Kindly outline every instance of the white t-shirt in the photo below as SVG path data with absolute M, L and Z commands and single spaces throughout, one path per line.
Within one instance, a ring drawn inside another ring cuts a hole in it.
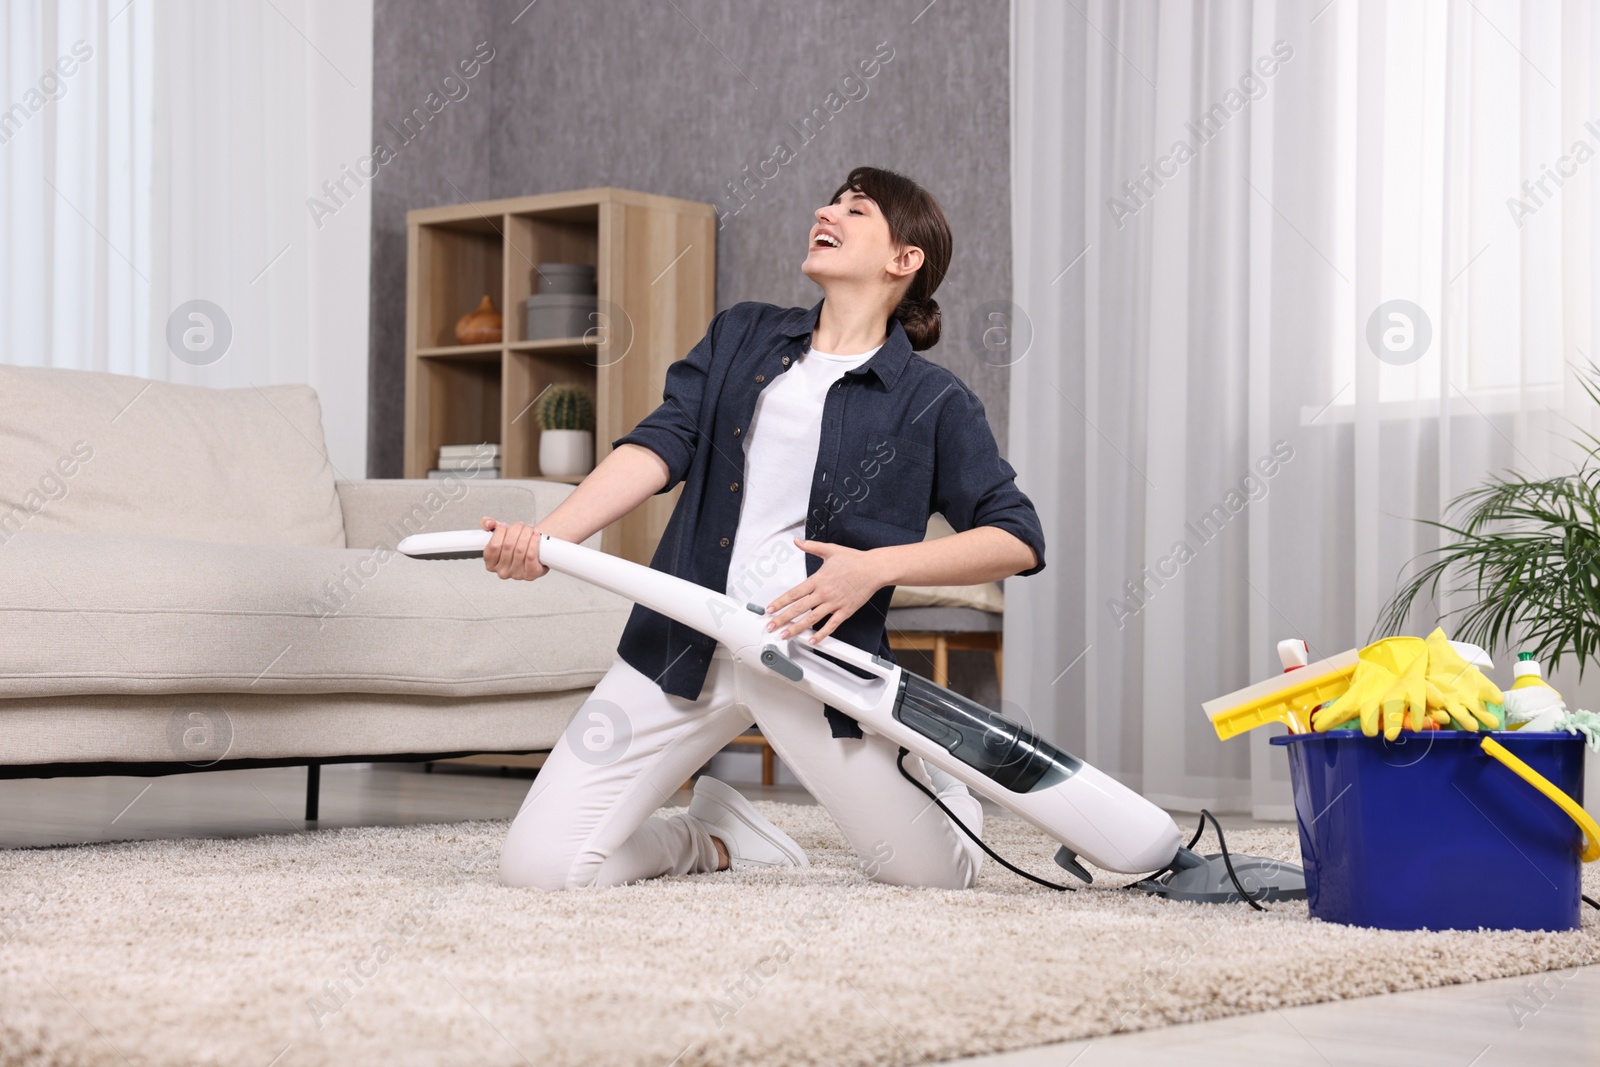
M 764 607 L 776 597 L 806 580 L 805 553 L 794 544 L 794 538 L 804 538 L 811 486 L 820 442 L 821 417 L 827 391 L 840 376 L 866 362 L 879 348 L 861 354 L 837 355 L 811 349 L 759 393 L 750 427 L 744 437 L 745 464 L 740 515 L 732 547 L 726 593 L 740 603 Z

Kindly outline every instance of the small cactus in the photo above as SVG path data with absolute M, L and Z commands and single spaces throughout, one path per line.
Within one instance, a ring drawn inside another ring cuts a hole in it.
M 583 386 L 572 383 L 558 383 L 550 386 L 539 400 L 536 410 L 536 417 L 541 430 L 593 430 L 595 421 L 593 404 L 588 392 Z

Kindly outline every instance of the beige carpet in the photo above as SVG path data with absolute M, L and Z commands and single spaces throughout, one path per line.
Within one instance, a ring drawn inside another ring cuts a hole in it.
M 1569 934 L 1377 932 L 1310 922 L 1303 904 L 1279 904 L 1263 916 L 1241 906 L 1176 905 L 1107 889 L 1063 895 L 1023 881 L 988 860 L 979 887 L 967 892 L 898 889 L 866 883 L 822 808 L 762 802 L 760 807 L 809 849 L 811 870 L 689 876 L 618 888 L 558 894 L 502 889 L 494 875 L 503 822 L 342 830 L 235 840 L 156 841 L 0 853 L 0 1064 L 442 1065 L 907 1064 L 1322 1001 L 1600 962 L 1600 921 L 1586 908 L 1583 930 Z M 1023 823 L 991 820 L 990 843 L 1038 873 L 1053 872 L 1051 843 Z M 1297 860 L 1292 831 L 1271 829 L 1229 835 L 1237 850 Z

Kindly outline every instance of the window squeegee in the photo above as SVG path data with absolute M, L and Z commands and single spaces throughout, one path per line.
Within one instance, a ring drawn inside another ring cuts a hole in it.
M 857 721 L 864 732 L 877 734 L 914 754 L 1044 832 L 1060 845 L 1055 862 L 1084 881 L 1092 880 L 1079 856 L 1108 871 L 1130 874 L 1171 871 L 1166 881 L 1147 879 L 1138 887 L 1173 899 L 1218 902 L 1240 900 L 1236 886 L 1258 901 L 1305 896 L 1301 868 L 1271 860 L 1235 856 L 1233 865 L 1252 885 L 1229 885 L 1223 857 L 1202 857 L 1183 846 L 1179 828 L 1165 811 L 1105 773 L 986 708 L 896 664 L 830 636 L 812 645 L 803 633 L 784 639 L 766 631 L 764 609 L 667 573 L 541 533 L 538 558 L 546 566 L 636 602 L 720 642 L 739 669 L 768 672 L 786 679 L 799 699 L 829 704 Z M 401 553 L 423 559 L 480 558 L 492 535 L 489 531 L 467 530 L 407 536 L 397 547 Z

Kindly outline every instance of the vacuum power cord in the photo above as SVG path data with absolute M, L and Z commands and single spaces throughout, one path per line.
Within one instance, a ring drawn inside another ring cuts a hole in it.
M 904 766 L 904 759 L 908 752 L 906 748 L 900 746 L 896 764 L 904 777 L 926 795 L 969 837 L 975 842 L 992 858 L 1011 871 L 1034 882 L 1051 889 L 1067 892 L 1076 892 L 1075 888 L 1051 882 L 1036 876 L 1012 864 L 996 853 L 979 837 L 970 830 L 938 797 L 933 791 L 910 775 Z
M 1230 880 L 1241 899 L 1257 911 L 1269 910 L 1248 894 L 1234 869 L 1222 829 L 1216 817 L 1206 809 L 1201 809 L 1200 818 L 1195 831 L 1187 844 L 1167 866 L 1140 880 L 1123 888 L 1149 892 L 1152 883 L 1164 888 L 1166 884 L 1159 881 L 1163 876 L 1179 871 L 1178 863 L 1184 852 L 1192 852 L 1202 837 L 1208 818 L 1217 833 L 1220 851 Z M 1263 888 L 1263 896 L 1269 890 Z
M 1197 842 L 1205 820 L 1209 819 L 1218 837 L 1220 852 L 1231 881 L 1241 897 L 1256 911 L 1264 911 L 1268 910 L 1246 892 L 1234 869 L 1220 824 L 1214 815 L 1205 809 L 1201 809 L 1201 822 L 1195 838 Z M 1263 889 L 1263 895 L 1267 890 Z
M 1018 867 L 999 855 L 952 812 L 932 790 L 916 779 L 905 769 L 904 760 L 909 753 L 906 748 L 900 746 L 897 757 L 897 766 L 902 776 L 928 797 L 954 823 L 988 855 L 1008 870 L 1038 884 L 1057 891 L 1075 892 L 1077 888 L 1050 882 Z M 1240 897 L 1256 911 L 1269 911 L 1246 891 L 1233 866 L 1222 829 L 1216 817 L 1206 809 L 1202 809 L 1200 821 L 1186 848 L 1191 852 L 1203 834 L 1206 820 L 1209 819 L 1218 837 L 1220 850 L 1228 875 Z M 1174 869 L 1175 860 L 1140 882 L 1151 882 Z M 1123 888 L 1139 888 L 1136 884 Z

